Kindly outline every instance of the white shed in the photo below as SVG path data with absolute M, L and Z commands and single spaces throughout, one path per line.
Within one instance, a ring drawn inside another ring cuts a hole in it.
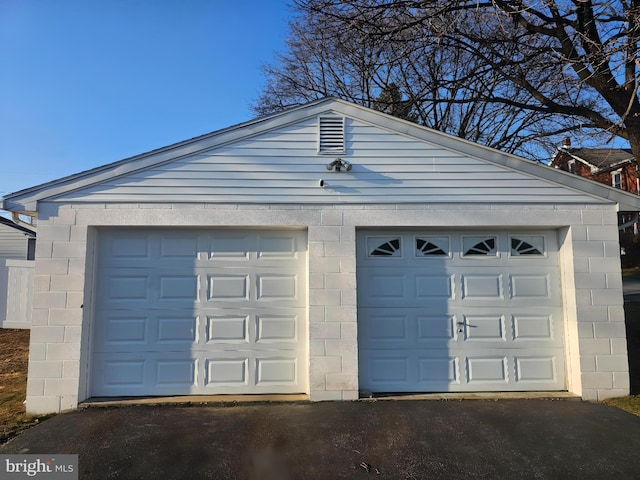
M 640 210 L 639 197 L 336 99 L 325 99 L 6 196 L 4 209 L 38 216 L 38 249 L 27 399 L 28 412 L 49 412 L 76 408 L 79 402 L 94 397 L 224 394 L 306 394 L 312 400 L 353 400 L 370 393 L 441 392 L 569 391 L 591 401 L 629 394 L 629 381 L 616 212 Z
M 8 219 L 0 216 L 0 260 L 4 259 L 21 260 L 33 260 L 35 256 L 35 239 L 36 235 L 35 230 L 19 225 Z

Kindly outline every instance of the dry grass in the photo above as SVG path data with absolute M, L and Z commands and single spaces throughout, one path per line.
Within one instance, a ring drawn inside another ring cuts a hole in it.
M 0 445 L 20 432 L 39 422 L 43 417 L 26 416 L 24 404 L 26 393 L 27 370 L 29 345 L 29 330 L 20 330 L 0 329 Z
M 640 416 L 640 395 L 624 397 L 608 399 L 603 402 L 608 405 L 616 407 L 635 415 Z

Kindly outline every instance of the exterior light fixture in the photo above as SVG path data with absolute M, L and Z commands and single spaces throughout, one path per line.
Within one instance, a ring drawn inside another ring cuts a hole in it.
M 345 160 L 338 158 L 326 165 L 327 170 L 337 172 L 341 172 L 343 169 L 348 172 L 352 169 L 352 164 L 349 162 Z

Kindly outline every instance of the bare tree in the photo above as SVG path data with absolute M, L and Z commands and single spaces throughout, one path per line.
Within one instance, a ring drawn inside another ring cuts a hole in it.
M 307 47 L 326 49 L 333 55 L 310 58 L 308 52 L 291 50 L 280 58 L 278 64 L 267 67 L 268 85 L 256 104 L 280 108 L 308 98 L 309 90 L 316 96 L 334 95 L 367 105 L 393 83 L 398 87 L 403 105 L 409 105 L 419 123 L 495 147 L 533 157 L 540 155 L 541 147 L 549 148 L 568 132 L 575 136 L 605 142 L 617 137 L 627 140 L 636 158 L 640 158 L 640 103 L 638 97 L 640 0 L 600 1 L 574 0 L 293 0 L 297 19 L 292 23 L 291 40 L 297 41 L 301 32 L 307 35 L 327 33 L 322 39 L 307 43 Z M 323 73 L 322 82 L 313 74 L 295 83 L 299 97 L 290 96 L 292 84 L 287 71 L 293 64 L 310 66 Z M 349 70 L 356 66 L 357 76 Z

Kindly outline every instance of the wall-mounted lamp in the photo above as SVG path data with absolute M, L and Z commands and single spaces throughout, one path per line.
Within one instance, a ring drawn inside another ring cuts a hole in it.
M 340 172 L 344 169 L 344 170 L 348 172 L 352 169 L 352 164 L 345 160 L 338 158 L 326 165 L 327 170 L 331 171 Z

